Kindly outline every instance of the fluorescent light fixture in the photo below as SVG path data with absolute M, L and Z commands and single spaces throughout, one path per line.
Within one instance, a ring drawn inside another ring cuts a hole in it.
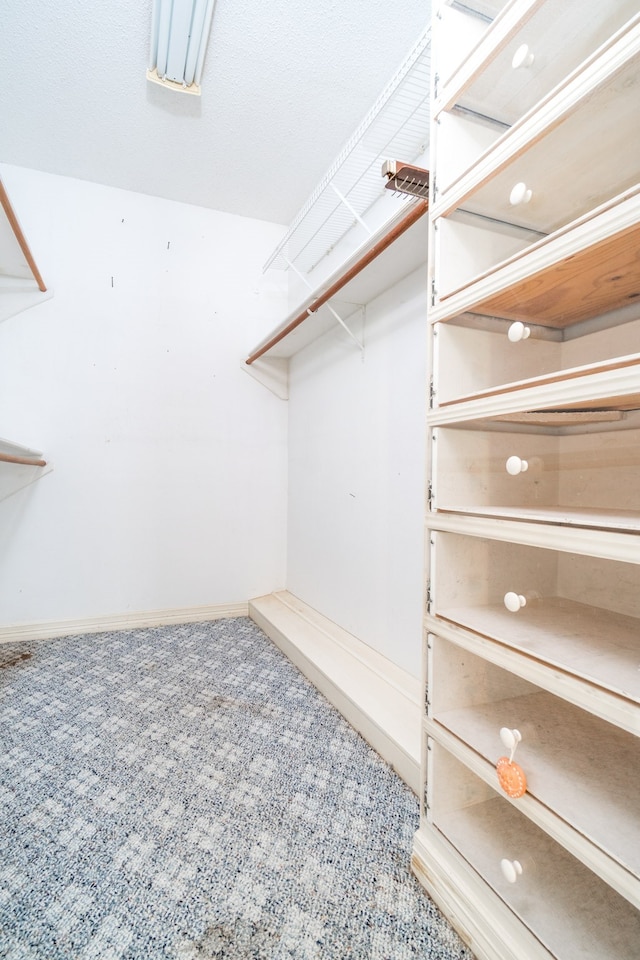
M 215 0 L 153 0 L 151 47 L 147 79 L 177 91 L 200 95 L 200 82 Z

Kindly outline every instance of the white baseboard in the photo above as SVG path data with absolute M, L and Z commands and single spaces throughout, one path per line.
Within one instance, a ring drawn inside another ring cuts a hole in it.
M 417 679 L 286 591 L 249 601 L 249 615 L 273 641 L 416 793 L 420 793 L 420 685 Z
M 174 624 L 201 622 L 226 618 L 248 616 L 248 604 L 244 602 L 231 604 L 169 609 L 157 611 L 136 612 L 92 618 L 20 624 L 0 627 L 0 643 L 57 638 L 66 636 L 98 633 Z

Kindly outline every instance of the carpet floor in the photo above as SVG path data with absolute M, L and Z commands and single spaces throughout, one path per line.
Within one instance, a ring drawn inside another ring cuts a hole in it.
M 418 802 L 409 789 L 248 618 L 0 646 L 0 956 L 9 960 L 203 960 L 207 958 L 294 960 L 473 960 L 471 955 L 408 870 L 411 840 L 418 823 Z

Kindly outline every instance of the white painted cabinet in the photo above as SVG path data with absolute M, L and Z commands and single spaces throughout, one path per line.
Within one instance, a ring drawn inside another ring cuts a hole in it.
M 487 960 L 632 960 L 640 945 L 640 256 L 640 16 L 636 2 L 579 0 L 471 0 L 460 5 L 453 0 L 437 9 L 433 25 L 432 195 L 430 199 L 430 329 L 432 378 L 428 438 L 431 465 L 427 498 L 428 583 L 424 639 L 423 804 L 413 857 L 414 871 L 478 957 Z M 502 785 L 496 765 L 505 756 L 515 789 Z

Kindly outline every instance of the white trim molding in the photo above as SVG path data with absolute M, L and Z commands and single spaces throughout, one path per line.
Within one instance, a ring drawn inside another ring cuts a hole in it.
M 248 602 L 141 612 L 131 612 L 92 618 L 17 624 L 0 627 L 0 643 L 53 639 L 65 636 L 90 634 L 175 624 L 202 622 L 226 618 L 248 616 Z

